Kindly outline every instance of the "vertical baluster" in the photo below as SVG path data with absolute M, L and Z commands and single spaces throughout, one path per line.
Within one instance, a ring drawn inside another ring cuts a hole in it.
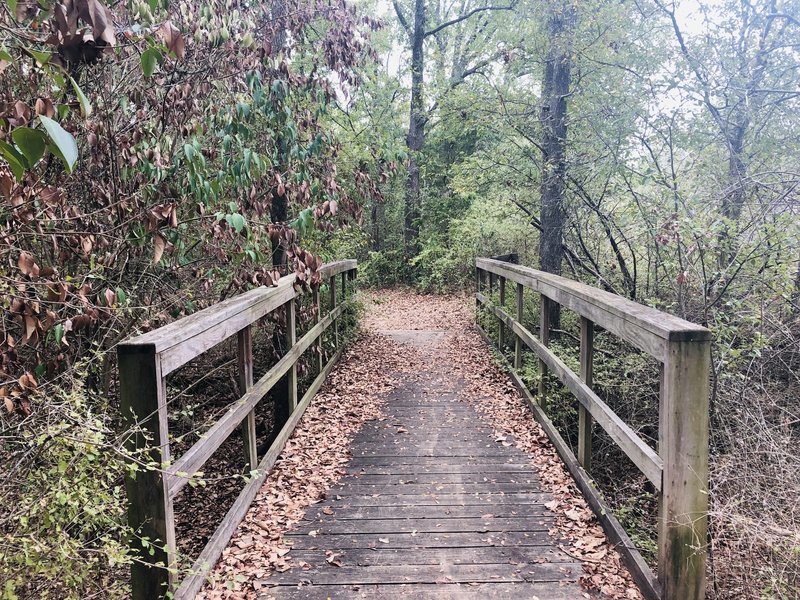
M 237 341 L 237 366 L 239 387 L 242 394 L 246 393 L 253 385 L 253 368 L 252 335 L 251 326 L 249 325 L 238 332 Z M 255 410 L 252 410 L 242 422 L 241 429 L 244 445 L 246 473 L 256 469 L 258 463 L 255 418 Z
M 332 276 L 329 281 L 330 291 L 330 303 L 331 305 L 330 310 L 332 311 L 336 308 L 337 304 L 336 281 L 336 277 Z M 339 344 L 338 323 L 338 319 L 335 319 L 333 324 L 334 332 L 334 346 L 338 351 Z
M 319 287 L 312 289 L 312 302 L 314 306 L 315 314 L 315 325 L 320 323 L 321 319 L 321 311 L 320 292 Z M 322 335 L 320 334 L 315 345 L 316 362 L 317 370 L 317 374 L 321 373 L 323 369 L 323 362 L 324 364 L 323 356 Z
M 501 276 L 499 278 L 499 301 L 501 309 L 505 309 L 505 299 L 506 281 L 505 277 Z M 501 354 L 504 350 L 505 346 L 505 326 L 502 320 L 500 320 L 498 334 L 498 344 Z
M 524 315 L 524 287 L 520 282 L 516 286 L 516 307 L 517 313 L 516 318 L 519 324 L 524 327 L 523 317 Z M 520 369 L 522 365 L 522 341 L 520 337 L 516 335 L 515 342 L 515 354 L 514 365 L 515 369 Z
M 551 300 L 543 294 L 540 294 L 540 340 L 543 345 L 549 346 L 550 328 Z M 540 376 L 538 391 L 538 402 L 541 408 L 546 411 L 546 387 L 547 389 L 546 381 L 548 369 L 545 363 L 540 358 L 539 362 Z
M 286 318 L 286 351 L 289 352 L 295 344 L 296 338 L 296 314 L 295 299 L 291 299 L 285 304 Z M 289 414 L 293 412 L 297 405 L 297 361 L 295 361 L 287 374 L 287 402 Z
M 580 374 L 583 381 L 586 385 L 591 387 L 592 383 L 594 332 L 594 323 L 582 315 L 580 325 Z M 578 448 L 578 460 L 585 470 L 589 471 L 591 466 L 592 438 L 592 429 L 593 421 L 591 415 L 585 407 L 579 403 L 578 411 L 579 421 Z

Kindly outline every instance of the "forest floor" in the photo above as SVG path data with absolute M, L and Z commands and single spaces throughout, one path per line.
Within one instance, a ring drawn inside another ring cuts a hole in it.
M 505 448 L 528 460 L 531 473 L 547 499 L 542 505 L 553 550 L 580 568 L 573 578 L 581 585 L 562 597 L 642 598 L 638 590 L 545 435 L 475 329 L 470 299 L 457 297 L 423 296 L 403 290 L 382 290 L 362 295 L 366 309 L 362 334 L 346 353 L 306 412 L 260 492 L 198 598 L 206 600 L 225 598 L 263 599 L 272 597 L 271 586 L 284 575 L 312 571 L 315 566 L 304 560 L 309 554 L 291 548 L 314 520 L 323 520 L 334 512 L 325 500 L 341 499 L 332 491 L 358 475 L 358 465 L 353 462 L 354 438 L 368 427 L 393 427 L 392 393 L 412 382 L 423 397 L 442 398 L 442 386 L 457 384 L 457 400 L 472 410 L 499 450 Z M 331 547 L 325 554 L 323 567 L 347 570 L 346 555 Z M 302 537 L 315 533 L 311 550 L 325 549 L 314 528 Z M 367 596 L 368 588 L 353 587 L 345 597 Z M 454 584 L 450 577 L 434 583 Z M 418 343 L 423 337 L 434 343 Z M 297 578 L 301 587 L 307 578 Z M 487 538 L 488 546 L 498 543 Z

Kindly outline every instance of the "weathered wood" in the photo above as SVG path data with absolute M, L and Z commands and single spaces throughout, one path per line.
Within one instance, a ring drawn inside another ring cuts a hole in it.
M 332 549 L 362 548 L 369 549 L 379 547 L 383 549 L 426 548 L 446 549 L 457 548 L 531 547 L 552 546 L 554 541 L 549 531 L 517 532 L 500 532 L 489 535 L 480 532 L 430 533 L 399 533 L 387 538 L 388 542 L 376 542 L 375 535 L 363 533 L 309 536 L 307 527 L 302 529 L 288 532 L 285 537 L 295 549 L 304 550 L 319 548 Z
M 315 361 L 317 368 L 316 372 L 321 373 L 324 367 L 323 348 L 322 339 L 321 335 L 314 347 Z M 315 316 L 314 318 L 317 325 L 321 319 L 321 304 L 319 287 L 315 287 L 312 291 L 312 302 L 314 306 Z
M 549 344 L 550 333 L 551 301 L 546 295 L 540 293 L 540 344 L 546 348 Z M 546 397 L 547 389 L 547 376 L 548 372 L 547 365 L 544 359 L 540 356 L 539 365 L 538 403 L 546 413 L 547 407 L 547 401 Z
M 455 564 L 469 565 L 515 563 L 522 565 L 532 563 L 574 563 L 575 559 L 563 552 L 550 546 L 494 546 L 489 548 L 481 547 L 448 548 L 447 560 Z M 431 548 L 364 548 L 342 549 L 336 559 L 343 565 L 374 566 L 389 566 L 397 564 L 414 565 L 441 565 L 443 558 L 442 550 Z M 291 555 L 294 560 L 315 564 L 321 559 L 326 562 L 327 557 L 323 548 L 314 550 L 293 550 Z
M 268 588 L 268 593 L 258 600 L 291 598 L 293 600 L 351 600 L 355 598 L 368 598 L 378 600 L 503 600 L 513 600 L 537 598 L 549 600 L 574 600 L 582 596 L 577 596 L 574 588 L 547 581 L 529 581 L 479 583 L 473 582 L 465 583 L 451 582 L 443 572 L 440 580 L 435 583 L 417 583 L 346 585 L 297 585 Z M 271 581 L 267 578 L 262 584 L 270 586 Z
M 192 567 L 192 574 L 184 578 L 175 594 L 175 600 L 186 600 L 193 599 L 201 588 L 210 569 L 215 565 L 234 532 L 246 514 L 253 500 L 266 479 L 288 440 L 302 417 L 316 392 L 306 395 L 287 421 L 259 464 L 256 475 L 248 482 L 202 551 Z M 317 390 L 338 359 L 341 353 L 337 353 L 326 368 L 315 380 L 315 385 L 318 380 Z
M 665 598 L 696 600 L 704 599 L 708 508 L 709 387 L 710 342 L 671 342 L 663 368 L 659 425 L 660 425 L 659 448 L 664 461 L 663 482 L 659 521 L 659 578 L 663 586 Z
M 501 352 L 503 352 L 505 348 L 505 328 L 502 320 L 499 320 L 498 325 L 498 346 Z M 506 281 L 504 277 L 499 277 L 499 303 L 501 307 L 505 308 L 506 285 Z
M 541 409 L 525 384 L 514 370 L 505 364 L 508 375 L 552 443 L 610 540 L 616 547 L 646 600 L 662 600 L 661 587 L 655 575 L 643 558 L 633 542 L 615 516 L 613 511 L 603 499 L 589 475 L 580 465 L 570 448 L 548 417 Z
M 592 384 L 593 350 L 594 340 L 594 324 L 585 317 L 581 317 L 580 326 L 580 375 L 585 385 L 591 388 Z M 591 467 L 592 441 L 592 419 L 591 415 L 583 404 L 579 404 L 578 409 L 579 422 L 578 439 L 578 460 L 582 467 L 588 472 Z
M 299 293 L 294 288 L 295 276 L 291 275 L 281 279 L 276 287 L 269 288 L 261 287 L 234 297 L 160 328 L 126 341 L 120 346 L 152 346 L 161 357 L 162 376 L 165 376 L 179 367 L 276 309 Z M 356 268 L 356 260 L 347 260 L 323 265 L 320 269 L 321 277 L 331 277 Z
M 594 393 L 567 365 L 534 337 L 532 333 L 517 323 L 513 318 L 496 307 L 488 307 L 504 320 L 516 334 L 520 336 L 525 344 L 539 356 L 560 380 L 576 397 L 598 423 L 657 489 L 661 489 L 661 473 L 663 462 L 660 456 L 651 448 Z M 482 298 L 482 302 L 487 302 Z
M 537 563 L 521 565 L 515 570 L 509 569 L 507 564 L 453 564 L 447 566 L 447 580 L 443 574 L 441 565 L 373 565 L 330 567 L 323 558 L 320 565 L 313 565 L 308 569 L 291 570 L 283 573 L 278 581 L 280 586 L 299 586 L 311 580 L 317 585 L 335 584 L 339 585 L 400 584 L 428 583 L 432 584 L 448 582 L 453 583 L 488 583 L 523 582 L 534 580 L 540 582 L 554 582 L 575 581 L 583 572 L 581 563 Z M 276 578 L 269 578 L 267 582 L 274 583 Z
M 300 292 L 294 289 L 294 275 L 282 279 L 276 287 L 252 290 L 164 327 L 121 344 L 118 348 L 122 413 L 129 432 L 127 443 L 139 461 L 153 461 L 158 468 L 139 469 L 135 476 L 125 480 L 129 503 L 129 521 L 137 536 L 133 542 L 134 554 L 140 554 L 131 567 L 133 599 L 163 598 L 175 588 L 175 531 L 172 499 L 237 427 L 242 427 L 247 469 L 254 474 L 195 563 L 193 574 L 185 578 L 175 593 L 176 598 L 191 598 L 202 584 L 206 572 L 217 560 L 306 407 L 337 359 L 339 354 L 321 371 L 301 402 L 297 406 L 296 362 L 311 345 L 321 343 L 321 335 L 345 309 L 343 304 L 336 306 L 322 319 L 318 312 L 316 325 L 296 343 L 295 298 Z M 239 384 L 243 395 L 187 452 L 170 465 L 168 426 L 164 379 L 167 374 L 234 334 L 237 338 L 237 363 Z M 251 324 L 282 305 L 286 306 L 286 354 L 254 386 Z M 256 460 L 254 407 L 284 375 L 289 381 L 287 402 L 294 412 L 254 472 Z M 356 266 L 356 261 L 341 261 L 321 267 L 320 274 L 333 280 L 341 273 L 344 282 Z M 140 538 L 150 543 L 142 553 L 135 550 L 142 546 Z
M 285 304 L 286 337 L 285 337 L 287 352 L 291 350 L 294 346 L 296 341 L 296 309 L 295 300 L 293 299 Z M 297 405 L 297 361 L 295 360 L 292 365 L 287 374 L 287 391 L 288 395 L 286 402 L 290 414 L 294 411 Z
M 253 363 L 251 326 L 249 325 L 238 332 L 237 347 L 237 370 L 240 390 L 243 395 L 253 386 Z M 241 425 L 245 457 L 245 473 L 255 469 L 258 463 L 257 452 L 257 439 L 255 425 L 255 413 L 252 409 Z
M 173 577 L 166 567 L 173 566 L 175 561 L 175 526 L 172 504 L 161 469 L 169 462 L 169 447 L 164 380 L 159 358 L 152 345 L 123 349 L 119 353 L 120 401 L 124 427 L 129 432 L 126 445 L 137 463 L 147 462 L 154 463 L 157 468 L 140 468 L 128 472 L 125 482 L 128 501 L 128 523 L 134 533 L 133 552 L 135 559 L 131 565 L 132 599 L 145 600 L 163 596 L 172 587 Z M 147 547 L 139 540 L 147 540 Z
M 528 268 L 483 258 L 478 258 L 475 264 L 482 269 L 494 272 L 533 290 L 544 294 L 561 305 L 593 321 L 598 325 L 662 361 L 666 353 L 666 342 L 671 340 L 702 341 L 711 339 L 709 330 L 674 316 L 581 283 L 559 276 Z
M 516 285 L 516 308 L 517 320 L 519 323 L 524 325 L 524 286 L 518 282 Z M 517 334 L 515 337 L 515 350 L 514 367 L 519 370 L 522 366 L 522 340 Z
M 330 296 L 330 301 L 331 311 L 336 309 L 337 305 L 336 277 L 331 277 L 329 282 Z M 334 347 L 337 348 L 339 347 L 339 340 L 338 323 L 335 319 L 333 324 L 334 332 Z
M 229 408 L 227 412 L 193 445 L 168 469 L 167 481 L 170 497 L 174 497 L 177 493 L 202 466 L 227 438 L 230 434 L 273 386 L 286 374 L 298 359 L 333 321 L 334 317 L 343 310 L 344 306 L 339 306 L 310 330 L 246 393 Z

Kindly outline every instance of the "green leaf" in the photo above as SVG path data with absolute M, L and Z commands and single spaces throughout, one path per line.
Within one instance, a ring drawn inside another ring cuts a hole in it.
M 71 174 L 78 157 L 78 149 L 74 137 L 66 131 L 55 121 L 41 114 L 39 118 L 47 133 L 52 143 L 50 148 L 64 163 Z
M 43 51 L 39 51 L 28 48 L 27 50 L 36 60 L 40 65 L 44 65 L 48 63 L 52 55 L 50 52 Z
M 20 181 L 23 179 L 26 169 L 25 158 L 12 146 L 4 141 L 0 140 L 0 155 L 6 160 L 16 179 Z
M 245 220 L 243 216 L 238 213 L 227 215 L 226 220 L 230 226 L 234 228 L 237 233 L 241 233 L 245 226 Z
M 118 286 L 115 290 L 115 291 L 118 301 L 120 305 L 124 305 L 126 303 L 127 297 L 124 291 L 119 287 Z
M 151 77 L 155 71 L 156 65 L 162 62 L 163 58 L 160 51 L 156 48 L 150 48 L 143 52 L 140 59 L 143 72 L 146 77 Z
M 54 338 L 57 346 L 61 346 L 64 334 L 64 328 L 63 324 L 59 323 L 53 327 Z
M 26 159 L 28 168 L 32 168 L 41 158 L 44 154 L 46 144 L 46 140 L 42 132 L 28 127 L 17 127 L 12 132 L 12 137 L 16 145 Z
M 92 113 L 92 109 L 91 105 L 89 101 L 80 88 L 75 80 L 70 76 L 70 80 L 78 98 L 80 103 L 82 116 L 87 119 Z
M 12 16 L 16 15 L 17 1 L 18 0 L 8 0 L 8 5 Z
M 0 49 L 0 60 L 3 60 L 9 62 L 13 62 L 13 58 L 9 52 L 7 51 L 5 47 L 1 48 Z

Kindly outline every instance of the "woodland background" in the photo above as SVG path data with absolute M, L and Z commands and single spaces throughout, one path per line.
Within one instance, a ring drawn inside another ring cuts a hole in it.
M 585 1 L 400 0 L 347 4 L 343 0 L 195 1 L 6 0 L 0 7 L 0 397 L 0 598 L 125 597 L 129 553 L 113 348 L 134 332 L 148 330 L 294 270 L 305 285 L 318 286 L 315 269 L 323 259 L 358 258 L 362 286 L 410 285 L 430 294 L 472 290 L 475 257 L 517 252 L 521 262 L 590 283 L 710 327 L 713 333 L 710 598 L 796 598 L 800 587 L 800 204 L 800 4 L 797 0 Z M 615 410 L 647 439 L 657 438 L 657 367 L 634 351 L 600 338 L 595 386 Z M 644 554 L 652 550 L 656 501 L 641 476 L 598 435 L 594 476 Z M 219 404 L 230 398 L 225 349 L 220 350 L 207 388 Z M 200 430 L 210 399 L 196 397 L 182 405 L 182 418 Z M 567 437 L 575 428 L 575 408 L 563 397 L 553 417 Z M 564 311 L 558 341 L 566 355 L 573 351 L 574 318 Z M 269 333 L 281 324 L 266 322 L 261 342 L 266 363 L 278 356 Z M 525 369 L 531 382 L 538 378 L 532 358 Z

